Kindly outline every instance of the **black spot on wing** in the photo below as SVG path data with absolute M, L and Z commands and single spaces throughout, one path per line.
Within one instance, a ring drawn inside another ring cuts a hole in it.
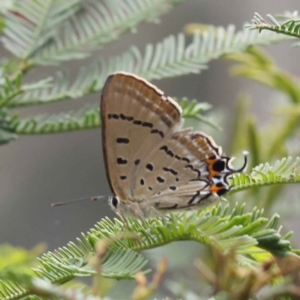
M 144 185 L 145 184 L 144 179 L 141 179 L 140 182 L 141 185 Z
M 128 177 L 126 176 L 122 175 L 124 176 L 120 176 L 121 181 L 122 180 L 124 180 Z
M 163 138 L 164 137 L 164 133 L 161 131 L 157 129 L 152 129 L 151 132 L 153 134 L 158 134 Z
M 136 159 L 138 160 L 135 160 L 134 164 L 137 165 L 140 163 L 140 159 Z
M 116 141 L 117 143 L 122 144 L 128 144 L 129 143 L 129 139 L 127 138 L 117 138 Z
M 188 164 L 190 161 L 188 158 L 184 157 L 180 159 L 183 161 L 186 161 Z
M 165 181 L 165 179 L 159 176 L 156 178 L 159 183 L 164 183 Z
M 175 186 L 170 186 L 169 189 L 173 191 L 177 190 L 177 187 Z
M 128 161 L 127 160 L 120 157 L 118 157 L 117 160 L 117 164 L 122 165 L 128 164 L 127 163 Z
M 153 126 L 153 124 L 149 122 L 143 122 L 142 125 L 143 127 L 147 127 L 152 128 Z
M 153 171 L 154 168 L 152 164 L 151 165 L 150 163 L 146 165 L 146 167 L 149 171 Z
M 166 172 L 168 172 L 172 174 L 173 175 L 178 175 L 178 172 L 175 170 L 171 168 L 163 167 L 163 170 Z
M 119 119 L 119 115 L 115 114 L 110 114 L 109 117 L 110 119 L 110 117 L 114 119 Z

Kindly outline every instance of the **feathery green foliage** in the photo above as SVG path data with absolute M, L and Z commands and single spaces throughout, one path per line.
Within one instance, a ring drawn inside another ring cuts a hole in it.
M 157 20 L 158 16 L 168 11 L 175 4 L 181 1 L 151 0 L 131 0 L 121 1 L 117 0 L 100 2 L 96 1 L 90 1 L 84 2 L 77 0 L 66 1 L 62 0 L 40 0 L 36 1 L 28 0 L 17 1 L 13 13 L 6 15 L 6 26 L 4 31 L 5 37 L 1 38 L 5 47 L 21 60 L 24 70 L 35 64 L 54 64 L 60 61 L 75 59 L 81 59 L 89 55 L 89 52 L 96 49 L 100 46 L 117 38 L 126 30 L 133 30 L 141 21 L 148 20 Z M 62 36 L 58 35 L 58 30 L 63 30 Z
M 0 144 L 8 143 L 19 135 L 60 133 L 101 127 L 99 104 L 85 104 L 80 110 L 20 118 L 14 109 L 74 99 L 100 92 L 108 75 L 117 71 L 132 72 L 151 81 L 198 73 L 207 68 L 210 61 L 220 58 L 230 59 L 240 64 L 232 69 L 234 74 L 263 84 L 285 96 L 288 103 L 286 107 L 289 118 L 275 124 L 270 123 L 261 131 L 254 117 L 248 114 L 247 104 L 241 101 L 237 111 L 232 146 L 233 153 L 245 148 L 250 150 L 252 170 L 251 174 L 234 174 L 230 182 L 233 187 L 228 198 L 259 205 L 262 209 L 252 208 L 251 212 L 245 212 L 245 204 L 238 204 L 230 210 L 228 205 L 222 208 L 221 204 L 201 211 L 188 211 L 142 220 L 127 217 L 126 222 L 104 218 L 78 240 L 53 252 L 46 253 L 39 258 L 39 265 L 31 267 L 30 271 L 19 272 L 16 266 L 3 265 L 0 271 L 0 298 L 5 300 L 50 298 L 71 300 L 85 298 L 93 300 L 99 291 L 98 281 L 101 276 L 116 279 L 136 279 L 137 286 L 131 298 L 135 300 L 143 300 L 150 296 L 160 284 L 165 269 L 164 262 L 159 266 L 149 286 L 143 274 L 148 272 L 146 254 L 140 252 L 162 246 L 177 241 L 192 241 L 196 243 L 218 248 L 220 252 L 216 260 L 222 268 L 229 252 L 228 270 L 234 265 L 230 253 L 234 252 L 234 258 L 239 265 L 248 270 L 258 269 L 267 275 L 271 257 L 275 257 L 278 263 L 277 268 L 281 269 L 280 260 L 293 256 L 296 266 L 299 259 L 300 251 L 293 249 L 289 241 L 291 233 L 282 236 L 278 213 L 268 217 L 270 207 L 278 197 L 283 185 L 300 183 L 299 158 L 293 160 L 290 156 L 271 163 L 271 159 L 288 156 L 287 138 L 292 138 L 299 127 L 299 112 L 300 94 L 298 80 L 281 70 L 262 52 L 252 46 L 266 45 L 288 39 L 294 40 L 300 36 L 298 14 L 286 14 L 276 19 L 268 14 L 269 24 L 259 14 L 255 14 L 253 24 L 237 32 L 234 26 L 222 27 L 207 26 L 204 30 L 195 30 L 188 41 L 184 33 L 170 35 L 155 45 L 150 41 L 143 52 L 134 46 L 122 54 L 107 58 L 101 57 L 86 67 L 82 67 L 74 80 L 70 80 L 66 71 L 59 69 L 54 77 L 25 84 L 28 74 L 34 67 L 47 65 L 56 66 L 65 61 L 80 60 L 86 65 L 84 59 L 103 46 L 121 37 L 124 32 L 133 32 L 142 21 L 155 21 L 182 0 L 87 0 L 25 0 L 13 2 L 13 7 L 3 11 L 4 22 L 1 40 L 4 47 L 12 54 L 12 58 L 0 61 Z M 231 278 L 222 278 L 223 268 L 208 279 L 216 291 L 244 300 L 251 287 L 261 284 L 251 272 L 250 280 L 243 286 L 233 271 Z M 220 128 L 202 114 L 211 107 L 207 104 L 184 98 L 179 101 L 183 111 L 181 116 Z M 80 291 L 62 289 L 57 286 L 81 277 L 94 277 L 93 296 L 88 296 Z M 277 279 L 278 276 L 292 275 L 294 271 L 284 273 L 270 278 L 269 283 L 275 278 L 280 282 L 279 287 L 288 289 L 285 279 Z M 233 294 L 228 292 L 227 281 L 238 285 Z M 276 135 L 272 134 L 276 128 Z
M 300 161 L 300 157 L 297 157 L 294 161 L 292 157 L 288 157 L 277 160 L 273 167 L 269 163 L 261 164 L 253 169 L 249 175 L 244 173 L 238 174 L 234 174 L 231 184 L 235 187 L 230 191 L 233 193 L 243 190 L 252 188 L 258 186 L 263 186 L 285 184 L 292 184 L 290 183 L 299 184 L 300 182 L 300 171 L 299 167 Z
M 286 35 L 290 37 L 299 38 L 300 38 L 300 23 L 299 19 L 298 12 L 295 11 L 294 13 L 288 13 L 284 15 L 279 16 L 278 18 L 283 20 L 283 22 L 282 23 L 273 16 L 271 14 L 267 14 L 267 17 L 270 23 L 267 22 L 260 14 L 256 13 L 255 13 L 253 18 L 252 21 L 253 25 L 247 25 L 246 27 L 250 29 L 257 29 L 261 32 L 262 30 L 266 30 Z M 295 44 L 299 46 L 299 43 Z
M 244 205 L 236 205 L 229 213 L 228 206 L 222 209 L 221 204 L 209 210 L 185 212 L 177 214 L 170 214 L 163 218 L 148 219 L 142 222 L 133 218 L 127 218 L 127 224 L 117 220 L 113 221 L 108 218 L 104 218 L 92 229 L 86 234 L 82 234 L 82 238 L 77 240 L 77 244 L 70 242 L 66 247 L 60 248 L 56 251 L 46 253 L 39 259 L 40 267 L 34 269 L 35 274 L 40 278 L 54 283 L 61 284 L 77 277 L 96 275 L 96 271 L 88 263 L 91 256 L 95 256 L 95 248 L 98 241 L 109 238 L 113 241 L 108 251 L 101 262 L 101 272 L 103 277 L 118 278 L 131 278 L 137 271 L 142 269 L 148 261 L 137 253 L 144 250 L 158 247 L 171 242 L 183 240 L 191 240 L 208 245 L 215 244 L 225 251 L 233 247 L 237 250 L 237 259 L 244 264 L 257 264 L 269 252 L 278 256 L 283 256 L 292 251 L 290 243 L 287 238 L 291 236 L 282 237 L 278 226 L 279 216 L 275 215 L 269 219 L 262 216 L 263 211 L 255 209 L 248 213 L 244 211 Z M 28 295 L 28 291 L 13 283 L 2 282 L 2 295 L 11 299 L 17 299 Z M 138 238 L 120 238 L 120 232 L 134 233 Z
M 161 42 L 155 45 L 151 44 L 147 45 L 143 54 L 137 47 L 133 47 L 128 51 L 121 55 L 109 58 L 108 60 L 102 59 L 95 61 L 88 67 L 83 67 L 79 72 L 77 77 L 73 83 L 68 83 L 68 79 L 65 74 L 59 73 L 53 83 L 53 87 L 40 91 L 40 93 L 28 93 L 16 99 L 12 105 L 14 107 L 42 104 L 70 99 L 101 91 L 104 83 L 108 75 L 117 71 L 131 72 L 149 80 L 174 77 L 188 74 L 199 73 L 202 69 L 206 69 L 208 64 L 211 60 L 219 58 L 226 54 L 235 53 L 246 50 L 250 45 L 262 45 L 277 42 L 283 39 L 277 35 L 269 32 L 259 34 L 254 31 L 245 30 L 236 32 L 234 26 L 231 25 L 226 28 L 220 27 L 215 27 L 211 28 L 206 32 L 195 32 L 193 36 L 192 42 L 187 44 L 184 34 L 180 34 L 176 37 L 172 35 L 166 38 Z

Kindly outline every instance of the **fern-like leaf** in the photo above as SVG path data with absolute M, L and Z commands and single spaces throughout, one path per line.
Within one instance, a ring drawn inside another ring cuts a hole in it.
M 262 211 L 255 209 L 249 213 L 244 213 L 244 205 L 236 205 L 230 213 L 227 206 L 223 210 L 220 204 L 209 210 L 184 212 L 177 214 L 170 214 L 163 218 L 146 219 L 142 224 L 139 220 L 132 218 L 127 218 L 127 225 L 118 220 L 113 221 L 108 218 L 104 218 L 91 230 L 87 234 L 83 234 L 81 239 L 77 239 L 77 245 L 71 242 L 65 247 L 58 249 L 55 253 L 49 252 L 40 258 L 41 266 L 34 271 L 40 278 L 55 283 L 61 284 L 76 277 L 90 276 L 96 273 L 87 263 L 89 255 L 94 255 L 95 244 L 100 240 L 108 238 L 114 240 L 102 263 L 102 276 L 117 278 L 132 278 L 134 273 L 144 267 L 146 260 L 137 253 L 143 250 L 155 248 L 174 241 L 190 240 L 209 245 L 213 243 L 218 245 L 225 250 L 235 247 L 238 254 L 238 261 L 249 264 L 266 259 L 266 250 L 276 255 L 285 255 L 291 251 L 291 247 L 287 238 L 291 236 L 281 237 L 278 227 L 279 216 L 275 214 L 270 220 L 262 216 Z M 30 293 L 16 284 L 2 283 L 1 295 L 10 300 L 19 299 Z M 130 231 L 139 237 L 137 239 L 124 238 L 120 240 L 119 232 Z
M 170 10 L 179 0 L 170 1 L 166 0 L 106 0 L 102 3 L 95 0 L 84 3 L 79 0 L 73 0 L 69 1 L 61 0 L 40 0 L 36 1 L 28 0 L 17 1 L 16 10 L 13 14 L 7 14 L 6 19 L 7 27 L 4 32 L 5 36 L 2 40 L 5 47 L 15 55 L 23 60 L 29 60 L 23 68 L 28 68 L 28 65 L 37 64 L 45 65 L 58 63 L 60 61 L 83 58 L 89 55 L 89 52 L 98 48 L 102 45 L 118 38 L 120 34 L 128 30 L 132 30 L 141 22 L 145 20 L 151 21 L 156 20 L 162 14 Z M 59 28 L 61 35 L 57 34 Z
M 273 31 L 274 32 L 283 34 L 288 36 L 292 38 L 300 38 L 300 26 L 299 15 L 294 13 L 292 19 L 289 19 L 288 16 L 282 17 L 281 18 L 286 20 L 282 23 L 281 23 L 273 16 L 271 14 L 267 14 L 268 23 L 260 14 L 256 13 L 255 13 L 253 18 L 252 21 L 253 25 L 249 25 L 245 26 L 251 29 L 258 29 L 260 33 L 263 30 Z M 296 44 L 299 45 L 299 43 Z
M 80 3 L 80 0 L 71 0 L 67 1 L 59 0 L 24 0 L 20 1 L 16 1 L 13 12 L 6 14 L 5 24 L 6 23 L 4 31 L 5 36 L 1 39 L 4 46 L 6 48 L 16 56 L 25 61 L 25 60 L 32 59 L 49 41 L 55 35 L 57 26 L 75 13 Z
M 50 78 L 36 82 L 32 84 L 22 85 L 22 76 L 20 73 L 13 81 L 6 77 L 1 77 L 2 74 L 0 74 L 0 145 L 7 143 L 17 138 L 14 128 L 13 129 L 12 124 L 18 123 L 18 115 L 13 115 L 12 117 L 8 115 L 8 107 L 11 102 L 19 95 L 26 92 L 26 91 L 40 89 L 49 86 Z
M 283 37 L 271 32 L 264 32 L 260 34 L 258 32 L 245 29 L 236 33 L 234 26 L 228 26 L 226 29 L 222 27 L 218 28 L 211 28 L 206 32 L 199 33 L 195 31 L 192 43 L 186 44 L 184 33 L 180 34 L 176 37 L 170 36 L 156 45 L 148 44 L 143 55 L 136 47 L 133 47 L 127 52 L 120 56 L 112 57 L 108 61 L 101 59 L 95 62 L 89 67 L 81 69 L 78 76 L 72 84 L 68 83 L 68 77 L 60 73 L 52 88 L 35 93 L 28 93 L 20 97 L 11 105 L 14 107 L 30 105 L 35 105 L 81 97 L 88 94 L 99 92 L 102 88 L 107 76 L 114 72 L 119 71 L 131 72 L 136 74 L 149 80 L 167 78 L 185 75 L 185 74 L 198 73 L 207 67 L 207 63 L 226 54 L 233 53 L 245 50 L 251 45 L 261 45 L 281 41 Z
M 268 164 L 270 163 L 261 164 L 252 170 L 251 174 L 243 174 L 245 173 L 238 174 L 234 174 L 231 183 L 234 187 L 230 193 L 233 193 L 252 188 L 262 186 L 274 185 L 292 183 L 300 183 L 300 173 L 299 169 L 300 159 L 298 156 L 294 161 L 291 157 L 287 157 L 280 160 L 277 160 L 273 167 Z

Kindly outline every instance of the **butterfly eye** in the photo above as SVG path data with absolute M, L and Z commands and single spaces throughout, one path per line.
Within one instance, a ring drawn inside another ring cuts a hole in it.
M 117 198 L 119 197 L 114 196 L 112 199 L 112 206 L 117 209 L 120 202 L 121 201 Z

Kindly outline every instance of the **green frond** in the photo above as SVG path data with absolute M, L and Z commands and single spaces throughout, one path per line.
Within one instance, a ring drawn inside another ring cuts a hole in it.
M 124 32 L 130 30 L 134 30 L 141 21 L 158 21 L 159 16 L 169 11 L 176 3 L 182 1 L 150 0 L 107 0 L 102 3 L 98 1 L 91 1 L 83 5 L 83 9 L 75 15 L 73 19 L 64 26 L 63 34 L 62 38 L 56 36 L 52 43 L 47 47 L 33 59 L 33 63 L 44 64 L 48 64 L 55 63 L 59 61 L 82 58 L 88 56 L 90 51 L 97 49 L 102 45 L 117 39 Z
M 97 128 L 101 126 L 99 103 L 86 105 L 77 111 L 71 111 L 64 113 L 50 115 L 46 114 L 24 119 L 15 118 L 11 118 L 7 125 L 14 133 L 23 135 L 28 134 L 46 134 L 66 132 Z M 207 124 L 211 126 L 216 127 L 214 124 L 201 115 L 205 111 L 211 107 L 206 103 L 199 103 L 195 100 L 189 100 L 185 97 L 178 103 L 182 106 L 184 118 L 191 118 Z
M 89 255 L 94 255 L 94 244 L 86 238 L 80 243 L 84 243 L 84 247 L 79 247 L 73 243 L 69 243 L 67 247 L 60 248 L 54 253 L 50 252 L 44 255 L 40 259 L 41 267 L 34 270 L 40 278 L 49 280 L 53 283 L 59 283 L 61 284 L 75 277 L 85 277 L 95 275 L 96 272 L 87 262 Z M 123 279 L 132 279 L 136 273 L 142 269 L 146 265 L 148 261 L 143 257 L 130 249 L 124 249 L 120 248 L 115 250 L 109 250 L 102 261 L 101 268 L 101 275 L 108 278 Z M 49 269 L 53 270 L 54 272 L 49 273 Z
M 61 112 L 63 113 L 48 115 L 50 114 L 38 115 L 34 117 L 30 117 L 25 119 L 21 119 L 11 120 L 10 126 L 16 134 L 22 135 L 27 134 L 46 134 L 67 132 L 83 130 L 88 129 L 97 128 L 101 125 L 99 105 L 98 102 L 94 104 L 86 105 L 82 108 L 77 111 Z
M 216 206 L 209 210 L 195 211 L 191 211 L 174 214 L 170 214 L 163 218 L 146 219 L 143 223 L 133 218 L 127 218 L 127 225 L 116 219 L 113 221 L 108 218 L 102 219 L 90 232 L 83 236 L 83 246 L 87 241 L 93 246 L 100 238 L 112 238 L 118 235 L 119 232 L 128 231 L 138 235 L 139 239 L 133 241 L 129 239 L 117 240 L 111 247 L 115 250 L 122 248 L 125 249 L 131 249 L 138 252 L 144 250 L 158 247 L 174 241 L 185 240 L 193 240 L 203 244 L 209 245 L 213 241 L 219 244 L 222 249 L 228 249 L 234 245 L 244 253 L 251 255 L 253 249 L 251 247 L 260 245 L 260 241 L 257 237 L 272 235 L 270 241 L 273 245 L 273 238 L 277 241 L 277 247 L 276 252 L 283 254 L 289 250 L 290 246 L 288 242 L 282 240 L 277 229 L 278 216 L 273 216 L 272 220 L 262 217 L 262 211 L 255 209 L 249 213 L 244 213 L 244 205 L 237 204 L 230 213 L 227 206 L 223 210 L 221 205 Z M 271 252 L 273 251 L 271 246 L 266 243 L 263 248 Z
M 0 73 L 0 145 L 7 143 L 17 138 L 17 136 L 12 125 L 13 123 L 18 122 L 18 115 L 13 115 L 12 117 L 8 115 L 8 107 L 11 102 L 17 97 L 23 93 L 27 91 L 31 91 L 43 88 L 48 87 L 51 80 L 50 78 L 36 82 L 32 84 L 22 84 L 22 76 L 20 73 L 15 80 L 11 80 L 6 77 L 2 77 Z
M 268 164 L 270 163 L 261 164 L 253 169 L 250 174 L 240 173 L 242 174 L 234 174 L 230 184 L 235 187 L 229 193 L 233 193 L 252 188 L 261 186 L 260 187 L 272 185 L 287 184 L 296 183 L 300 184 L 300 172 L 299 170 L 300 158 L 293 159 L 292 157 L 288 157 L 277 160 L 273 167 Z
M 95 275 L 95 271 L 88 263 L 90 257 L 95 255 L 95 244 L 102 239 L 112 239 L 113 242 L 102 261 L 101 271 L 103 276 L 113 278 L 132 278 L 135 273 L 143 268 L 147 262 L 138 252 L 144 250 L 158 247 L 174 241 L 187 240 L 192 240 L 206 245 L 217 244 L 225 251 L 235 246 L 239 262 L 249 264 L 264 261 L 270 256 L 268 252 L 281 256 L 291 252 L 291 246 L 287 239 L 291 235 L 280 236 L 279 215 L 274 215 L 270 220 L 262 216 L 263 211 L 255 208 L 250 213 L 244 212 L 244 205 L 237 204 L 229 213 L 227 205 L 223 210 L 221 205 L 201 211 L 187 211 L 176 214 L 169 214 L 162 218 L 155 218 L 147 219 L 142 222 L 134 218 L 127 218 L 126 224 L 117 219 L 113 221 L 108 218 L 104 218 L 92 229 L 86 234 L 82 234 L 82 238 L 77 240 L 77 244 L 70 242 L 66 247 L 60 248 L 54 252 L 48 252 L 39 259 L 41 265 L 34 270 L 38 277 L 53 283 L 62 284 L 76 277 L 83 277 Z M 1 295 L 10 300 L 17 299 L 28 296 L 28 292 L 14 283 L 12 287 L 10 283 L 2 284 Z M 125 236 L 120 240 L 120 232 L 126 232 L 133 233 L 138 237 L 133 240 Z
M 84 58 L 89 55 L 89 52 L 98 48 L 102 45 L 116 39 L 125 31 L 132 30 L 141 22 L 145 20 L 152 21 L 156 21 L 160 15 L 170 10 L 179 1 L 155 0 L 105 0 L 104 3 L 95 0 L 84 3 L 79 0 L 66 1 L 62 0 L 41 0 L 37 1 L 28 0 L 19 2 L 16 11 L 22 14 L 21 18 L 14 15 L 7 15 L 7 26 L 3 40 L 4 46 L 13 53 L 24 60 L 30 60 L 29 64 L 40 64 L 44 65 L 55 64 L 61 61 Z M 61 34 L 57 34 L 58 26 L 64 23 L 59 29 Z
M 92 276 L 98 274 L 88 263 L 89 257 L 95 255 L 94 250 L 91 244 L 88 240 L 84 240 L 84 247 L 79 247 L 72 243 L 69 243 L 67 247 L 60 248 L 54 253 L 49 252 L 49 253 L 43 255 L 40 259 L 41 266 L 33 270 L 40 279 L 57 284 L 62 284 L 69 281 L 74 278 Z M 141 270 L 146 265 L 148 261 L 143 257 L 134 251 L 120 248 L 115 251 L 109 250 L 101 262 L 101 275 L 108 278 L 121 279 L 133 279 L 135 274 Z M 19 283 L 27 282 L 26 286 L 30 286 L 33 277 L 29 276 L 24 276 L 10 272 L 6 272 L 5 277 L 0 271 L 0 279 L 4 277 L 5 281 L 0 280 L 0 299 L 2 300 L 6 299 L 13 300 L 22 298 L 30 295 L 29 291 L 22 287 Z M 145 273 L 150 272 L 147 269 Z
M 211 28 L 206 32 L 198 33 L 194 33 L 192 42 L 186 43 L 184 34 L 180 34 L 176 37 L 172 35 L 155 45 L 148 44 L 143 55 L 136 47 L 133 47 L 122 55 L 111 58 L 107 60 L 101 59 L 94 62 L 91 66 L 82 68 L 74 82 L 70 84 L 66 75 L 60 74 L 58 78 L 54 81 L 53 87 L 36 93 L 28 93 L 19 97 L 12 105 L 12 107 L 35 105 L 75 98 L 100 91 L 108 75 L 117 71 L 122 71 L 134 73 L 149 80 L 167 78 L 185 75 L 185 74 L 198 73 L 203 69 L 207 68 L 207 63 L 226 54 L 243 51 L 252 45 L 259 45 L 268 44 L 282 40 L 282 36 L 267 31 L 260 34 L 256 31 L 245 29 L 236 33 L 234 26 L 228 26 L 226 29 L 222 27 L 216 28 Z
M 7 13 L 5 16 L 5 22 L 6 26 L 4 30 L 4 37 L 1 38 L 4 47 L 16 56 L 25 61 L 34 57 L 46 46 L 50 39 L 52 39 L 56 33 L 57 26 L 63 22 L 76 12 L 80 3 L 80 0 L 71 0 L 67 1 L 61 0 L 23 0 L 21 1 L 16 1 L 14 7 L 14 13 Z
M 22 295 L 26 295 L 26 290 L 16 283 L 11 281 L 6 281 L 0 280 L 0 299 L 3 300 L 15 300 L 20 299 L 24 296 Z
M 247 25 L 246 27 L 250 29 L 258 29 L 260 33 L 263 30 L 273 31 L 274 32 L 283 34 L 288 36 L 292 38 L 300 38 L 300 24 L 299 15 L 297 14 L 293 14 L 293 18 L 287 18 L 289 17 L 282 18 L 286 20 L 282 23 L 280 23 L 275 17 L 270 14 L 267 14 L 267 18 L 270 23 L 267 22 L 260 14 L 256 13 L 255 13 L 253 18 L 252 21 L 253 25 Z

